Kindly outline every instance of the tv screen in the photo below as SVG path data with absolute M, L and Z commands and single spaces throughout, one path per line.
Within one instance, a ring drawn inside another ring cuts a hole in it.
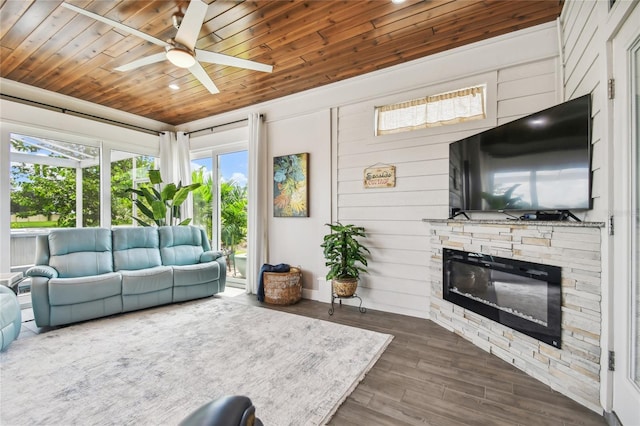
M 592 208 L 591 189 L 591 105 L 590 95 L 585 95 L 450 144 L 449 153 L 450 171 L 449 182 L 450 208 L 465 211 L 528 211 L 583 210 Z

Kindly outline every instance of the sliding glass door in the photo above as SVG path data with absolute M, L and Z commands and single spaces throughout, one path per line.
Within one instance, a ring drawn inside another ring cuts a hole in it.
M 212 247 L 224 251 L 227 261 L 227 283 L 231 286 L 244 287 L 246 279 L 247 233 L 247 215 L 248 189 L 247 181 L 248 169 L 248 152 L 244 150 L 230 150 L 201 151 L 192 154 L 193 172 L 192 180 L 203 184 L 194 195 L 194 224 L 205 228 L 210 239 Z

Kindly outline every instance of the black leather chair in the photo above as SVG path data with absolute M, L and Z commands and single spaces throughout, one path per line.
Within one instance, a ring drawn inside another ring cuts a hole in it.
M 225 396 L 206 404 L 202 406 L 192 413 L 180 423 L 180 426 L 263 426 L 263 424 L 255 415 L 255 408 L 248 397 L 235 395 L 233 396 Z

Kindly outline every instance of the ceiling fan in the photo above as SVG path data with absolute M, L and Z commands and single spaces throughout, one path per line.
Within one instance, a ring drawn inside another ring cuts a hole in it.
M 201 62 L 230 66 L 264 72 L 272 72 L 273 66 L 219 53 L 194 48 L 207 12 L 208 5 L 200 0 L 191 0 L 184 16 L 178 12 L 173 15 L 174 26 L 178 29 L 174 38 L 167 41 L 162 40 L 118 22 L 88 11 L 63 1 L 63 6 L 78 13 L 107 24 L 133 35 L 165 48 L 165 52 L 150 55 L 120 66 L 114 69 L 122 72 L 129 71 L 147 65 L 167 60 L 176 66 L 188 69 L 213 95 L 220 92 L 200 63 Z

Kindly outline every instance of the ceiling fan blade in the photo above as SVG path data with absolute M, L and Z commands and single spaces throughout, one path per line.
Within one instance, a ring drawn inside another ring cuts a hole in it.
M 196 49 L 195 51 L 197 59 L 202 62 L 218 64 L 253 70 L 258 71 L 271 73 L 273 69 L 273 66 L 257 62 L 239 58 L 219 53 L 218 53 Z
M 208 5 L 200 0 L 191 0 L 175 37 L 175 41 L 186 47 L 190 50 L 194 49 L 196 43 L 204 20 L 208 9 Z
M 166 52 L 162 52 L 153 55 L 147 56 L 115 68 L 116 71 L 124 72 L 128 71 L 147 65 L 155 63 L 160 62 L 166 59 Z
M 200 82 L 204 86 L 208 89 L 211 94 L 216 94 L 220 92 L 202 66 L 197 62 L 188 69 Z
M 78 7 L 68 3 L 63 2 L 62 6 L 81 14 L 96 20 L 107 24 L 119 29 L 123 31 L 141 38 L 146 40 L 154 44 L 159 45 L 164 47 L 169 45 L 168 43 L 143 32 L 127 26 L 116 21 L 106 18 L 102 16 Z

